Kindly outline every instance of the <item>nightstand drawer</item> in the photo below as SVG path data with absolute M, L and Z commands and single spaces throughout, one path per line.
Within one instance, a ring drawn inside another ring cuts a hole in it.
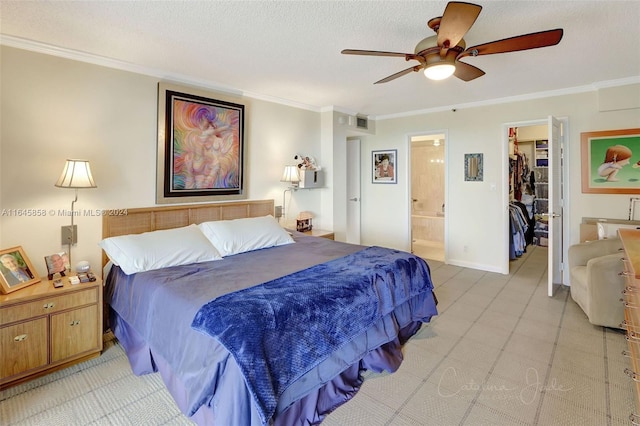
M 40 318 L 35 320 L 0 328 L 0 345 L 2 348 L 2 362 L 0 365 L 0 376 L 2 379 L 17 375 L 30 370 L 44 366 L 48 363 L 47 344 L 47 318 Z
M 76 307 L 98 302 L 98 291 L 95 287 L 79 291 L 69 292 L 56 296 L 45 297 L 35 301 L 3 307 L 0 310 L 0 325 L 7 324 L 26 319 L 49 314 Z

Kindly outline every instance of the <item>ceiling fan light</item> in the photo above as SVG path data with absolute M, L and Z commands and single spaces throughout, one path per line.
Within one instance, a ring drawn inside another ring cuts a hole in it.
M 449 77 L 454 73 L 455 69 L 455 65 L 447 63 L 437 63 L 426 67 L 424 73 L 426 77 L 432 80 L 441 80 L 445 79 Z

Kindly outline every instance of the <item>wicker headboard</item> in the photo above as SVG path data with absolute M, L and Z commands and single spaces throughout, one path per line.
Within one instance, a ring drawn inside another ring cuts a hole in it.
M 245 201 L 169 206 L 160 206 L 144 208 L 121 209 L 113 210 L 111 215 L 107 214 L 103 215 L 102 238 L 130 234 L 135 234 L 157 230 L 181 227 L 208 221 L 225 220 L 274 215 L 274 200 L 251 200 Z M 104 266 L 108 260 L 103 251 L 102 260 Z

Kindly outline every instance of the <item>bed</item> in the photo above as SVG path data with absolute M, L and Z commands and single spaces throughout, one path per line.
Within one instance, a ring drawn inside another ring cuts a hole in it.
M 105 267 L 105 301 L 109 306 L 109 326 L 125 350 L 134 374 L 159 373 L 180 410 L 199 425 L 270 425 L 319 424 L 329 412 L 350 400 L 360 388 L 364 370 L 395 372 L 402 361 L 402 345 L 438 312 L 427 263 L 409 253 L 383 248 L 352 245 L 282 229 L 273 218 L 274 200 L 254 200 L 239 202 L 116 210 L 122 214 L 103 217 L 103 263 Z

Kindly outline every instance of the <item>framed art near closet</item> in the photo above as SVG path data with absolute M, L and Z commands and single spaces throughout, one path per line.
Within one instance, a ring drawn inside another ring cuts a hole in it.
M 465 173 L 465 181 L 483 181 L 483 153 L 475 153 L 473 154 L 465 154 L 465 163 L 464 167 Z
M 640 128 L 589 132 L 581 132 L 582 178 L 582 193 L 613 194 L 640 194 Z

